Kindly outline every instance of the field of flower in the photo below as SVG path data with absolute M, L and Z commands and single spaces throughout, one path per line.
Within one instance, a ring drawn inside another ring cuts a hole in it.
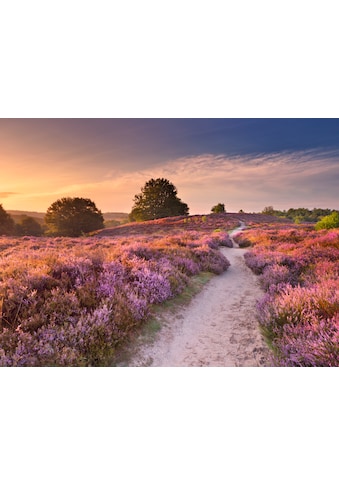
M 250 229 L 237 237 L 238 242 L 242 247 L 253 246 L 245 256 L 247 264 L 260 278 L 262 286 L 266 292 L 264 297 L 258 304 L 258 316 L 262 332 L 273 350 L 275 364 L 282 366 L 339 366 L 339 229 L 315 231 L 312 226 L 273 226 L 267 225 L 260 228 Z
M 234 213 L 223 213 L 217 214 L 186 216 L 181 216 L 171 217 L 144 222 L 135 222 L 112 228 L 99 231 L 99 235 L 114 236 L 153 235 L 155 232 L 164 234 L 173 233 L 177 234 L 188 231 L 197 231 L 205 233 L 210 233 L 217 229 L 226 230 L 231 230 L 239 225 L 239 220 L 244 221 L 247 226 L 262 224 L 276 223 L 282 220 L 274 216 L 262 214 Z
M 120 344 L 132 330 L 143 323 L 148 317 L 153 304 L 160 303 L 180 293 L 188 283 L 189 277 L 203 271 L 219 274 L 228 268 L 229 262 L 216 248 L 232 245 L 226 230 L 196 232 L 190 229 L 183 231 L 167 231 L 167 235 L 155 230 L 139 231 L 138 235 L 100 235 L 93 237 L 76 239 L 68 238 L 40 238 L 30 237 L 16 238 L 0 237 L 0 366 L 105 366 L 111 364 L 116 346 Z

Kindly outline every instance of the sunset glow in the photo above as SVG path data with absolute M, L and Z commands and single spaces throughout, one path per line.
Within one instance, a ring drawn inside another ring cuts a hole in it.
M 60 197 L 75 196 L 91 198 L 102 211 L 130 212 L 134 196 L 149 178 L 166 177 L 177 187 L 179 197 L 188 204 L 191 214 L 208 213 L 215 203 L 223 202 L 227 211 L 236 212 L 241 209 L 249 212 L 260 211 L 268 204 L 280 210 L 292 207 L 321 207 L 338 208 L 337 187 L 339 179 L 339 121 L 335 119 L 89 119 L 2 119 L 0 123 L 0 161 L 1 173 L 0 202 L 8 210 L 46 211 L 50 204 Z

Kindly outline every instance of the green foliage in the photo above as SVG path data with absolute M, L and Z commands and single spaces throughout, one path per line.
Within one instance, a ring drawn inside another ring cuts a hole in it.
M 314 228 L 317 230 L 326 229 L 330 229 L 339 227 L 339 213 L 335 211 L 333 213 L 324 217 L 319 221 L 317 223 Z
M 3 209 L 2 204 L 0 204 L 0 235 L 10 235 L 14 234 L 15 230 L 15 224 L 13 220 L 9 214 Z
M 272 215 L 289 219 L 293 221 L 298 224 L 307 222 L 314 223 L 318 221 L 323 217 L 331 214 L 334 210 L 327 209 L 315 208 L 312 210 L 305 208 L 291 208 L 286 211 L 273 210 Z
M 225 213 L 225 205 L 222 203 L 218 203 L 218 204 L 212 207 L 211 212 L 214 213 Z
M 89 199 L 81 198 L 72 198 L 68 197 L 57 200 L 49 207 L 46 214 L 45 221 L 48 227 L 48 234 L 55 236 L 64 236 L 75 237 L 100 229 L 104 228 L 104 220 L 101 211 L 97 209 L 95 203 Z
M 32 217 L 24 215 L 21 219 L 20 223 L 16 225 L 16 231 L 19 236 L 40 236 L 43 234 L 43 230 L 40 224 Z
M 174 185 L 164 178 L 160 178 L 156 179 L 150 179 L 141 189 L 141 193 L 134 196 L 134 205 L 129 216 L 130 221 L 145 221 L 180 215 L 188 215 L 189 211 L 187 204 L 183 203 L 177 196 L 177 191 Z

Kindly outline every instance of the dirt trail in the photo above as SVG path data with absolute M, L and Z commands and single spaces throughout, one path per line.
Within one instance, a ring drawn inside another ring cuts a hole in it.
M 227 257 L 231 264 L 230 268 L 222 275 L 214 277 L 192 301 L 176 315 L 169 312 L 162 315 L 162 327 L 153 343 L 138 349 L 128 366 L 210 366 L 214 367 L 227 366 L 269 366 L 269 352 L 259 332 L 255 316 L 255 302 L 262 295 L 262 291 L 259 287 L 257 277 L 249 270 L 245 264 L 243 256 L 247 250 L 241 249 L 234 243 L 234 248 L 221 248 L 222 253 Z M 231 236 L 238 231 L 234 230 Z

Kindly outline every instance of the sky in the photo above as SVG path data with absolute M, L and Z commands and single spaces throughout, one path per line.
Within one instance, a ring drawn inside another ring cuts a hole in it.
M 18 119 L 0 119 L 0 167 L 1 171 L 0 202 L 6 210 L 21 210 L 45 212 L 54 201 L 63 197 L 84 197 L 92 199 L 102 212 L 131 212 L 134 196 L 150 178 L 165 177 L 176 186 L 179 198 L 189 206 L 191 215 L 209 213 L 213 205 L 222 202 L 228 212 L 261 212 L 267 205 L 282 210 L 292 207 L 325 208 L 339 209 L 339 119 L 259 118 L 211 119 L 207 118 L 113 119 L 78 118 Z

